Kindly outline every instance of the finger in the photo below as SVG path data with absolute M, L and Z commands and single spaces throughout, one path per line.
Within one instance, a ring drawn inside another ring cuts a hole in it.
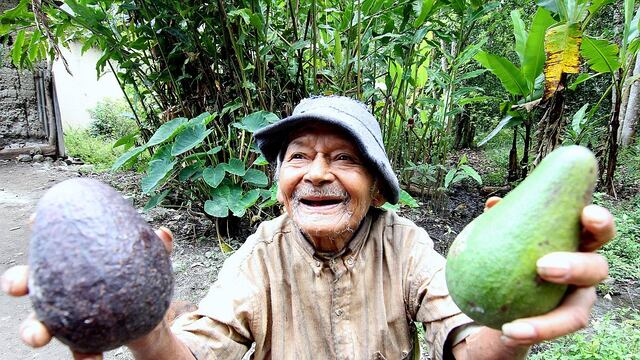
M 100 353 L 86 353 L 72 352 L 74 360 L 102 360 L 104 356 Z
M 157 235 L 162 241 L 168 253 L 172 253 L 173 243 L 173 235 L 171 231 L 167 228 L 163 226 L 162 226 L 155 230 L 155 232 Z
M 486 200 L 485 205 L 484 211 L 486 211 L 497 204 L 497 203 L 501 201 L 501 197 L 493 196 Z
M 50 342 L 52 338 L 51 334 L 44 324 L 37 320 L 35 314 L 31 313 L 25 321 L 21 325 L 19 331 L 20 336 L 23 342 L 28 345 L 35 348 L 41 347 L 46 345 Z
M 568 295 L 559 307 L 546 314 L 540 316 L 516 320 L 510 323 L 504 324 L 502 328 L 503 335 L 502 339 L 504 343 L 510 346 L 523 345 L 531 345 L 542 341 L 549 340 L 574 332 L 587 326 L 588 324 L 591 308 L 595 302 L 596 298 L 595 287 L 587 287 L 585 288 L 577 288 Z
M 568 284 L 580 286 L 593 286 L 605 279 L 608 275 L 608 264 L 606 258 L 599 254 L 593 253 L 556 252 L 543 256 L 536 262 L 538 274 L 545 280 L 556 283 L 563 284 Z
M 19 265 L 8 269 L 5 272 L 0 279 L 0 285 L 3 291 L 9 295 L 14 296 L 22 296 L 28 294 L 28 266 L 24 265 Z
M 36 213 L 32 213 L 29 217 L 28 222 L 29 227 L 30 229 L 33 225 L 35 221 Z
M 588 205 L 583 210 L 581 216 L 581 221 L 583 228 L 580 250 L 583 251 L 593 251 L 599 248 L 615 237 L 616 233 L 614 218 L 612 214 L 606 209 L 597 205 Z

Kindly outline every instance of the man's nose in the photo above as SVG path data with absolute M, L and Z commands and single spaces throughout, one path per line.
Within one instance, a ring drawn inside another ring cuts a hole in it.
M 318 154 L 311 163 L 304 177 L 304 180 L 310 182 L 315 185 L 318 185 L 324 183 L 329 182 L 334 180 L 334 176 L 330 169 L 330 165 L 326 158 Z

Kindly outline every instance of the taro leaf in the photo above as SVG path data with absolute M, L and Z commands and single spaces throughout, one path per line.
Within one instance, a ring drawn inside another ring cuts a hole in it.
M 606 73 L 613 74 L 621 67 L 618 57 L 618 46 L 614 43 L 610 43 L 606 40 L 596 39 L 586 36 L 585 35 L 581 47 L 581 53 L 588 63 L 591 69 L 599 73 Z
M 580 67 L 580 53 L 579 51 L 582 40 L 582 34 L 578 23 L 569 23 L 552 27 L 547 30 L 545 37 L 545 50 L 547 57 L 544 68 L 545 78 L 544 101 L 554 95 L 558 88 L 562 75 L 566 73 L 579 73 Z
M 260 197 L 260 193 L 261 193 L 260 189 L 252 189 L 244 194 L 241 199 L 241 202 L 243 206 L 247 209 L 254 205 Z
M 180 117 L 172 120 L 160 126 L 158 129 L 147 143 L 146 146 L 151 146 L 159 144 L 171 138 L 178 132 L 180 127 L 187 122 L 187 119 Z
M 144 194 L 148 194 L 157 188 L 161 181 L 166 178 L 177 162 L 166 158 L 162 159 L 153 160 L 149 162 L 148 172 L 146 176 L 141 179 L 141 186 Z
M 114 171 L 125 165 L 129 166 L 134 163 L 137 158 L 142 152 L 146 150 L 146 146 L 138 146 L 126 152 L 119 157 L 114 163 L 111 168 L 112 171 Z
M 221 146 L 217 146 L 213 148 L 206 152 L 200 152 L 192 154 L 184 158 L 184 161 L 189 161 L 189 160 L 206 158 L 208 154 L 209 155 L 214 155 L 219 152 L 222 148 Z
M 523 95 L 527 93 L 528 86 L 520 70 L 512 63 L 508 60 L 502 57 L 481 51 L 475 57 L 476 60 L 481 63 L 482 66 L 486 68 L 499 78 L 504 88 L 511 93 L 515 95 Z
M 239 122 L 233 123 L 234 127 L 245 130 L 252 133 L 280 119 L 274 114 L 270 112 L 262 111 L 257 111 L 246 116 Z
M 243 161 L 239 159 L 235 158 L 231 158 L 227 164 L 225 164 L 225 170 L 231 174 L 239 176 L 244 176 L 247 170 L 245 169 L 245 165 Z
M 171 189 L 167 189 L 162 192 L 151 197 L 145 205 L 143 209 L 144 213 L 145 212 L 155 207 L 163 201 L 169 193 Z
M 156 148 L 151 160 L 162 159 L 169 159 L 173 156 L 171 156 L 171 152 L 172 144 L 169 143 L 161 146 L 158 148 Z
M 270 207 L 274 205 L 278 202 L 277 197 L 277 193 L 278 189 L 277 182 L 274 182 L 269 190 L 262 190 L 262 196 L 267 200 L 265 201 L 258 206 L 262 208 Z
M 204 211 L 208 214 L 215 217 L 220 218 L 226 218 L 229 214 L 229 209 L 226 197 L 218 196 L 213 195 L 211 199 L 206 201 L 204 207 Z
M 265 173 L 259 170 L 255 169 L 248 169 L 243 177 L 244 181 L 244 182 L 255 185 L 256 186 L 264 186 L 268 185 L 269 180 Z
M 242 100 L 238 97 L 234 102 L 230 103 L 227 103 L 223 108 L 220 114 L 221 117 L 227 114 L 230 114 L 242 107 Z
M 481 177 L 476 170 L 471 167 L 468 165 L 461 165 L 460 168 L 465 174 L 472 178 L 480 185 L 482 185 L 482 181 Z
M 253 163 L 254 166 L 260 166 L 267 165 L 269 164 L 264 155 L 260 154 L 260 155 Z
M 188 166 L 181 170 L 178 176 L 179 181 L 183 182 L 189 180 L 195 174 L 199 171 L 202 170 L 204 163 L 201 161 L 195 163 Z
M 171 152 L 172 156 L 177 156 L 192 149 L 197 146 L 201 144 L 206 137 L 214 130 L 210 129 L 208 131 L 203 124 L 191 124 L 188 126 L 177 135 L 173 146 Z
M 243 194 L 242 188 L 239 186 L 233 186 L 229 188 L 229 195 L 227 198 L 229 208 L 232 212 L 234 216 L 238 217 L 242 217 L 246 212 L 246 208 L 242 202 Z
M 406 205 L 412 208 L 417 208 L 419 205 L 415 198 L 414 198 L 408 193 L 404 190 L 401 190 L 399 196 L 399 203 L 403 205 Z
M 189 124 L 201 124 L 206 126 L 215 116 L 215 114 L 213 115 L 208 112 L 205 112 L 189 120 Z
M 213 188 L 217 188 L 225 177 L 225 164 L 218 164 L 215 168 L 211 167 L 206 168 L 203 173 L 203 177 L 206 183 Z

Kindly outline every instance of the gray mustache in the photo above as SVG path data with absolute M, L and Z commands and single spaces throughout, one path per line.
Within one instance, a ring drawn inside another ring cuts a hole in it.
M 298 200 L 304 197 L 312 196 L 317 197 L 341 197 L 347 199 L 349 196 L 347 192 L 339 186 L 334 184 L 321 187 L 316 187 L 309 185 L 304 185 L 296 188 L 292 195 L 293 200 Z

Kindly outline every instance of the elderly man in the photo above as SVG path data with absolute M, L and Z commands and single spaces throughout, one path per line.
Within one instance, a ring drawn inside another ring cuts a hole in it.
M 256 132 L 257 143 L 266 158 L 277 165 L 278 199 L 287 211 L 284 215 L 262 224 L 226 262 L 217 281 L 195 311 L 179 317 L 170 329 L 166 320 L 149 334 L 127 345 L 138 359 L 240 359 L 254 343 L 256 359 L 402 359 L 410 357 L 417 347 L 414 322 L 425 324 L 427 346 L 432 358 L 481 359 L 523 358 L 531 344 L 566 334 L 586 326 L 595 295 L 593 286 L 607 275 L 607 263 L 601 256 L 591 253 L 556 253 L 543 257 L 538 263 L 540 276 L 550 281 L 575 285 L 560 307 L 542 316 L 514 321 L 498 331 L 476 325 L 455 306 L 448 294 L 444 275 L 445 259 L 434 251 L 432 242 L 424 230 L 393 212 L 376 208 L 386 201 L 397 203 L 399 194 L 398 181 L 385 154 L 379 125 L 363 104 L 344 97 L 317 97 L 302 101 L 291 116 Z M 612 215 L 603 208 L 588 205 L 583 212 L 583 249 L 593 251 L 614 236 Z M 30 319 L 22 326 L 21 337 L 31 346 L 43 346 L 51 336 L 40 322 Z M 26 293 L 25 268 L 10 270 L 4 277 L 3 288 L 16 296 Z M 161 229 L 158 236 L 170 247 L 171 234 Z M 91 354 L 75 354 L 76 358 L 90 358 Z M 496 203 L 494 199 L 487 202 L 487 208 Z

